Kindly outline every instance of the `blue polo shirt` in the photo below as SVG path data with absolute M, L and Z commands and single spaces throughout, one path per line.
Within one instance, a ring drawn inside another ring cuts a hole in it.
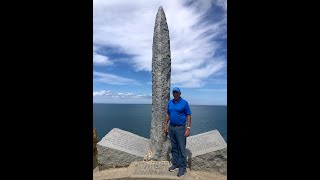
M 191 115 L 191 113 L 188 102 L 185 100 L 181 98 L 180 99 L 179 101 L 175 103 L 173 99 L 168 102 L 167 111 L 170 117 L 170 124 L 179 125 L 186 125 L 186 121 L 187 115 Z

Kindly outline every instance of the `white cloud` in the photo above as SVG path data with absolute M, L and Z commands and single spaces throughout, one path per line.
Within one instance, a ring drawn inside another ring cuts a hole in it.
M 214 84 L 227 84 L 227 80 L 223 79 L 208 79 L 208 82 Z
M 93 72 L 94 78 L 94 82 L 100 82 L 108 84 L 119 85 L 139 85 L 141 84 L 137 81 L 136 80 L 127 78 L 112 74 L 107 73 L 95 72 L 95 71 Z
M 222 6 L 225 11 L 227 11 L 227 0 L 213 0 L 217 2 L 217 5 Z
M 107 56 L 102 55 L 95 52 L 94 51 L 93 58 L 93 63 L 97 65 L 111 65 L 114 63 L 112 62 L 111 62 Z
M 199 0 L 195 1 L 195 2 L 198 8 L 203 10 L 204 9 L 210 8 L 213 4 L 221 7 L 226 11 L 227 9 L 227 0 Z
M 137 94 L 131 93 L 133 92 L 125 93 L 119 92 L 117 93 L 113 92 L 110 90 L 103 90 L 99 91 L 93 92 L 93 96 L 106 96 L 110 97 L 125 98 L 129 98 L 127 97 L 134 98 L 138 98 L 151 97 L 151 95 Z
M 137 0 L 133 1 L 129 0 L 93 0 L 93 32 L 93 38 L 95 46 L 117 48 L 118 51 L 133 56 L 131 63 L 136 71 L 151 71 L 153 33 L 156 14 L 159 6 L 163 7 L 166 15 L 167 21 L 169 27 L 172 71 L 171 82 L 182 87 L 200 87 L 204 85 L 206 79 L 213 76 L 226 66 L 224 57 L 219 57 L 215 56 L 216 50 L 221 46 L 219 42 L 214 40 L 216 38 L 226 38 L 226 16 L 227 0 L 205 0 L 195 1 L 189 6 L 184 6 L 185 0 L 177 0 L 173 1 L 163 0 L 156 1 L 144 0 Z M 203 19 L 205 14 L 212 3 L 222 7 L 226 11 L 219 22 L 208 22 L 207 19 Z M 117 59 L 112 60 L 115 63 Z
M 177 74 L 173 74 L 171 83 L 176 86 L 185 87 L 200 87 L 204 86 L 204 79 L 212 75 L 220 70 L 224 67 L 225 67 L 225 63 L 223 61 L 219 61 L 215 62 L 216 61 L 211 61 L 205 66 L 201 68 L 190 69 L 184 73 Z
M 93 102 L 96 103 L 129 103 L 142 104 L 140 103 L 150 104 L 152 96 L 151 95 L 141 94 L 136 94 L 131 92 L 127 93 L 118 92 L 118 93 L 110 91 L 111 90 L 100 90 L 102 91 L 93 92 Z
M 93 96 L 107 96 L 112 94 L 110 90 L 109 91 L 101 90 L 103 91 L 93 92 Z

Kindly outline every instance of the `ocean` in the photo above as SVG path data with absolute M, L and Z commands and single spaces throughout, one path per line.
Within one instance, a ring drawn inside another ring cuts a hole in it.
M 98 137 L 100 141 L 108 132 L 114 128 L 118 128 L 138 135 L 146 138 L 150 138 L 151 115 L 152 105 L 150 104 L 97 104 L 93 103 L 93 127 L 97 129 Z M 203 105 L 189 105 L 192 113 L 191 118 L 191 127 L 190 136 L 202 133 L 213 130 L 218 130 L 227 143 L 227 106 Z

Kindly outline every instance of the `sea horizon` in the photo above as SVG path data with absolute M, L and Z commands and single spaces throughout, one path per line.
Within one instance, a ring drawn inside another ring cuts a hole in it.
M 114 128 L 118 128 L 135 134 L 150 139 L 150 134 L 152 111 L 152 104 L 135 104 L 101 103 L 93 103 L 93 127 L 97 129 L 98 137 L 100 140 L 108 133 Z M 191 129 L 190 136 L 195 135 L 213 130 L 218 130 L 221 135 L 227 143 L 227 106 L 221 105 L 190 105 L 191 113 Z

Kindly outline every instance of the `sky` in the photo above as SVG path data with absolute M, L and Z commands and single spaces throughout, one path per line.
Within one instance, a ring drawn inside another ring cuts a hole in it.
M 159 7 L 162 6 L 165 13 L 169 30 L 171 55 L 171 90 L 175 87 L 179 87 L 181 91 L 181 97 L 189 102 L 190 105 L 227 105 L 227 0 L 116 0 L 93 0 L 93 103 L 143 104 L 152 104 L 152 53 L 153 35 L 156 15 Z M 173 99 L 172 92 L 169 97 Z

